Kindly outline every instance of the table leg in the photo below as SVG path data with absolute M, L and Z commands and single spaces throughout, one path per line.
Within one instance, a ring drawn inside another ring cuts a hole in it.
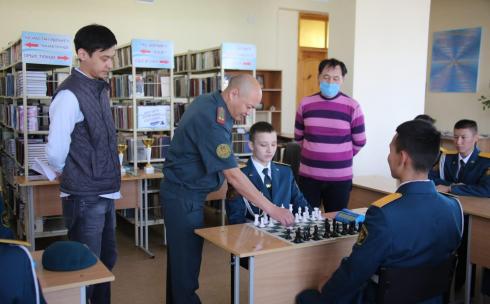
M 240 300 L 240 286 L 239 288 L 240 282 L 240 260 L 239 256 L 233 256 L 234 260 L 234 264 L 231 266 L 234 267 L 234 282 L 233 291 L 234 289 L 233 297 L 234 295 L 233 303 L 235 304 L 239 304 Z
M 249 304 L 253 304 L 254 302 L 254 262 L 254 258 L 255 257 L 251 256 L 249 258 Z
M 86 286 L 81 286 L 80 289 L 80 304 L 86 304 Z
M 35 250 L 35 222 L 34 207 L 33 192 L 33 188 L 32 186 L 28 186 L 27 188 L 26 186 L 27 196 L 27 200 L 26 204 L 28 214 L 27 217 L 28 223 L 27 228 L 25 224 L 23 228 L 28 230 L 26 234 L 27 241 L 30 243 L 30 249 L 29 249 L 31 252 Z M 25 222 L 25 217 L 24 220 Z
M 470 258 L 471 252 L 471 245 L 472 221 L 472 217 L 471 214 L 468 218 L 468 232 L 467 230 L 468 235 L 467 250 L 466 265 L 466 269 L 465 290 L 465 297 L 464 302 L 465 304 L 469 304 L 470 303 L 471 295 L 471 281 L 472 273 L 471 256 Z

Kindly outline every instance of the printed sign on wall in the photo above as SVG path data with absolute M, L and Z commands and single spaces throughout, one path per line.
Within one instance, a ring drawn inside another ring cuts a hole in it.
M 132 63 L 135 67 L 152 68 L 160 68 L 173 69 L 174 65 L 174 46 L 172 41 L 145 40 L 141 39 L 133 39 L 131 47 L 132 47 Z
M 22 60 L 26 63 L 51 65 L 70 66 L 72 63 L 72 55 L 71 42 L 72 40 L 70 36 L 45 33 L 29 32 L 22 32 Z
M 252 70 L 256 69 L 256 46 L 251 44 L 229 43 L 222 43 L 222 55 L 223 67 L 226 69 L 248 70 Z

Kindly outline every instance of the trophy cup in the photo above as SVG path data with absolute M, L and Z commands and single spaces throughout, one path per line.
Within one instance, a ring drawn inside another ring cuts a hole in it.
M 126 174 L 126 170 L 123 166 L 123 162 L 124 152 L 125 152 L 127 148 L 127 144 L 118 144 L 118 153 L 120 165 L 121 174 L 122 176 Z
M 145 166 L 145 173 L 148 174 L 153 174 L 154 172 L 154 168 L 151 164 L 150 162 L 151 158 L 151 148 L 154 141 L 154 138 L 148 137 L 143 139 L 143 142 L 146 148 L 146 153 L 147 163 Z

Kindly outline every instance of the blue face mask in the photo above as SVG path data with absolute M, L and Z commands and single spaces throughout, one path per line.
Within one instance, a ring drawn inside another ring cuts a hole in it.
M 339 93 L 340 89 L 340 85 L 337 83 L 330 83 L 322 81 L 321 83 L 320 81 L 320 90 L 322 95 L 326 97 L 333 97 L 337 95 Z

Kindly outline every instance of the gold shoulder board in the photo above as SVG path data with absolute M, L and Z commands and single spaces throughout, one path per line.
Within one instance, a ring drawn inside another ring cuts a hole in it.
M 481 152 L 477 155 L 480 157 L 486 158 L 490 159 L 490 153 L 488 152 Z
M 7 244 L 20 245 L 29 247 L 30 245 L 31 247 L 30 243 L 24 241 L 9 239 L 0 239 L 0 243 Z
M 386 205 L 402 197 L 402 194 L 398 193 L 392 193 L 378 200 L 371 204 L 374 206 L 381 208 Z

